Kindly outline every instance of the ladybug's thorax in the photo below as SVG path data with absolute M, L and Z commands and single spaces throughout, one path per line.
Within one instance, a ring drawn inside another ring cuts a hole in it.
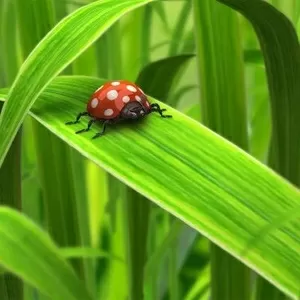
M 138 119 L 144 117 L 147 113 L 146 111 L 140 102 L 136 101 L 132 102 L 127 103 L 129 104 L 124 105 L 126 106 L 122 109 L 121 114 L 121 118 L 126 119 Z

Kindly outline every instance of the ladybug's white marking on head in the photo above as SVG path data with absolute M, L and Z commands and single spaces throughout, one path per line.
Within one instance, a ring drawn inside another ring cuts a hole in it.
M 96 90 L 96 92 L 97 92 L 102 89 L 104 85 L 101 86 L 101 87 Z
M 137 94 L 135 97 L 135 99 L 140 102 L 141 102 L 142 98 L 141 100 L 141 96 L 140 98 Z
M 91 106 L 92 108 L 96 108 L 98 106 L 99 100 L 96 98 L 94 98 L 91 102 Z
M 119 81 L 115 81 L 111 83 L 111 85 L 116 86 L 120 85 L 120 82 Z
M 124 103 L 128 103 L 130 101 L 130 97 L 128 96 L 124 96 L 122 99 L 122 100 Z
M 112 113 L 114 113 L 112 109 L 107 109 L 104 111 L 104 115 L 106 116 L 110 116 L 114 114 Z
M 146 100 L 146 105 L 149 109 L 150 105 L 148 101 L 147 102 Z
M 134 92 L 136 92 L 137 91 L 135 87 L 131 85 L 127 85 L 126 87 L 129 91 Z
M 112 90 L 108 92 L 107 95 L 107 99 L 112 101 L 116 99 L 117 99 L 118 95 L 118 92 L 116 90 Z

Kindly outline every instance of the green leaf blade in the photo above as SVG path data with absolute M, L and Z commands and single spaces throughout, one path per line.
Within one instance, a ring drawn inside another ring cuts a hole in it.
M 37 288 L 46 295 L 50 296 L 51 299 L 59 299 L 74 300 L 91 299 L 83 285 L 75 275 L 70 267 L 59 253 L 59 251 L 47 235 L 40 230 L 37 226 L 22 215 L 11 209 L 4 207 L 0 207 L 0 246 L 1 250 L 0 263 L 6 268 Z M 13 227 L 13 234 L 10 233 Z
M 98 1 L 81 8 L 61 21 L 38 45 L 33 51 L 20 69 L 19 74 L 10 90 L 7 101 L 4 106 L 3 113 L 0 118 L 0 167 L 16 133 L 30 108 L 39 95 L 55 76 L 61 71 L 73 60 L 77 57 L 90 45 L 99 38 L 104 31 L 123 15 L 133 9 L 152 1 L 150 0 L 128 0 L 122 1 L 110 0 Z
M 229 8 L 214 1 L 206 0 L 194 0 L 194 11 L 196 51 L 198 60 L 197 66 L 199 77 L 199 82 L 201 99 L 200 103 L 203 123 L 211 129 L 247 151 L 248 147 L 246 101 L 244 73 L 243 53 L 239 29 L 239 22 L 237 14 Z M 215 300 L 250 300 L 250 270 L 239 261 L 213 244 L 211 247 L 211 298 Z M 224 274 L 227 278 L 224 283 Z
M 180 72 L 192 58 L 196 56 L 193 54 L 184 54 L 165 58 L 151 63 L 146 66 L 139 74 L 136 80 L 137 83 L 142 86 L 145 93 L 155 98 L 161 99 L 166 101 L 170 92 L 171 88 L 178 76 Z M 149 77 L 150 73 L 152 76 L 150 80 Z M 166 81 L 162 84 L 162 80 Z
M 294 184 L 300 186 L 300 164 L 299 160 L 300 140 L 299 131 L 300 121 L 300 106 L 299 104 L 300 92 L 299 80 L 300 76 L 300 51 L 299 40 L 295 29 L 291 21 L 283 14 L 267 2 L 258 0 L 254 1 L 222 0 L 218 0 L 243 14 L 251 23 L 257 35 L 263 55 L 268 82 L 269 94 L 270 98 L 272 135 L 268 160 L 269 164 L 274 170 Z M 266 291 L 271 298 L 282 299 L 286 299 L 283 294 L 261 278 L 258 278 L 257 283 L 258 291 L 256 297 L 258 299 L 264 298 Z M 273 0 L 273 3 L 284 9 L 288 13 L 292 14 L 296 12 L 296 7 L 292 10 L 290 4 L 285 7 L 287 1 L 282 5 Z M 282 223 L 275 220 L 262 235 L 262 237 L 276 228 Z
M 298 38 L 295 30 L 291 22 L 281 13 L 268 3 L 259 0 L 251 1 L 223 0 L 218 0 L 242 13 L 252 24 L 258 36 L 263 54 L 267 74 L 271 105 L 273 134 L 271 147 L 272 163 L 273 168 L 296 185 L 300 185 L 300 164 L 296 162 L 299 156 L 300 135 L 298 133 L 299 128 L 300 110 L 299 102 L 300 94 L 300 87 L 298 83 L 300 76 L 300 50 Z
M 30 112 L 32 116 L 74 148 L 126 184 L 188 224 L 272 282 L 289 295 L 294 296 L 299 293 L 300 263 L 300 256 L 298 240 L 300 239 L 297 221 L 291 222 L 267 235 L 258 243 L 253 243 L 259 236 L 264 228 L 289 212 L 298 210 L 300 199 L 299 190 L 268 168 L 240 149 L 190 118 L 159 102 L 160 105 L 173 115 L 173 119 L 164 119 L 154 114 L 134 126 L 119 124 L 109 128 L 103 137 L 93 140 L 92 136 L 101 129 L 97 125 L 85 134 L 76 135 L 75 131 L 85 127 L 88 120 L 84 119 L 78 124 L 68 127 L 65 122 L 71 120 L 85 107 L 87 99 L 104 81 L 99 78 L 77 77 L 59 77 L 45 90 Z M 250 243 L 253 247 L 245 254 Z

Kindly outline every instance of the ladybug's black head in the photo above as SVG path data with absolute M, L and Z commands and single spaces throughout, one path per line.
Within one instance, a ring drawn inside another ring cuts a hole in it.
M 138 119 L 143 117 L 147 114 L 141 103 L 137 101 L 133 101 L 135 102 L 130 102 L 122 109 L 121 114 L 122 118 L 127 119 Z

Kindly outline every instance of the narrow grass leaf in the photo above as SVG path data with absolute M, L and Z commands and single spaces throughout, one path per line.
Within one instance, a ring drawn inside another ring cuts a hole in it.
M 1 42 L 0 46 L 1 50 L 1 57 L 3 69 L 4 74 L 3 74 L 6 85 L 10 85 L 13 81 L 17 73 L 18 69 L 19 62 L 19 57 L 17 49 L 17 43 L 16 16 L 16 12 L 15 8 L 16 4 L 15 1 L 3 0 L 0 5 L 1 10 L 0 19 L 0 34 Z
M 131 300 L 138 300 L 144 298 L 144 268 L 146 264 L 147 256 L 146 250 L 147 250 L 148 227 L 149 223 L 150 208 L 151 208 L 149 200 L 141 195 L 131 188 L 127 187 L 126 190 L 126 207 L 125 205 L 128 241 L 127 242 L 128 255 L 129 293 Z
M 153 5 L 149 5 L 144 8 L 144 14 L 142 22 L 142 28 L 141 37 L 140 41 L 142 49 L 144 49 L 144 51 L 142 51 L 140 63 L 142 67 L 150 63 L 151 57 L 151 31 L 152 33 L 153 7 L 155 3 L 155 2 L 151 4 Z
M 167 100 L 169 94 L 171 90 L 171 87 L 178 76 L 180 71 L 184 67 L 187 62 L 191 60 L 195 56 L 192 54 L 185 54 L 166 58 L 154 62 L 148 65 L 140 72 L 136 81 L 142 86 L 144 91 L 148 94 L 155 98 Z M 149 80 L 149 74 L 151 74 L 151 80 Z
M 273 168 L 296 185 L 300 185 L 300 165 L 299 161 L 300 137 L 298 131 L 300 124 L 300 103 L 299 105 L 300 91 L 299 79 L 300 77 L 300 50 L 298 38 L 295 30 L 291 22 L 282 14 L 269 4 L 260 0 L 251 1 L 225 0 L 218 0 L 221 2 L 241 12 L 246 18 L 250 20 L 258 36 L 265 62 L 270 96 L 272 117 L 272 142 L 271 151 Z
M 73 119 L 79 111 L 83 110 L 89 97 L 105 80 L 85 77 L 59 77 L 45 90 L 30 112 L 32 116 L 71 146 L 135 190 L 184 221 L 259 273 L 289 295 L 295 297 L 299 292 L 300 265 L 299 241 L 299 225 L 298 218 L 267 234 L 260 243 L 255 243 L 245 255 L 245 249 L 261 234 L 261 230 L 288 212 L 298 211 L 300 204 L 300 195 L 299 190 L 239 148 L 190 118 L 158 101 L 162 108 L 167 108 L 168 112 L 173 115 L 173 119 L 164 119 L 154 114 L 134 126 L 120 124 L 110 127 L 104 136 L 98 139 L 90 138 L 100 130 L 97 125 L 84 135 L 75 135 L 75 131 L 88 125 L 86 119 L 73 126 L 66 126 L 65 122 Z M 156 100 L 150 97 L 151 102 Z
M 168 254 L 172 251 L 174 251 L 176 255 L 176 259 L 173 260 L 176 262 L 176 271 L 178 274 L 196 237 L 197 233 L 180 220 L 176 220 L 170 225 L 170 229 L 168 233 L 161 243 L 149 258 L 145 270 L 145 297 L 150 300 L 159 298 L 160 299 L 166 295 L 168 284 L 167 278 L 168 276 L 168 267 L 169 259 Z M 182 249 L 181 245 L 185 247 Z
M 21 185 L 21 131 L 16 136 L 0 170 L 0 206 L 8 206 L 17 210 L 21 210 L 22 206 Z M 23 299 L 23 284 L 20 279 L 13 275 L 8 273 L 0 275 L 0 296 L 2 300 L 8 300 L 12 299 L 21 300 Z M 0 114 L 3 104 L 4 103 L 0 103 Z
M 43 232 L 33 223 L 29 219 L 9 208 L 5 207 L 0 207 L 0 248 L 1 250 L 0 263 L 10 271 L 19 276 L 26 282 L 32 285 L 54 300 L 58 299 L 73 300 L 91 299 L 87 293 L 84 286 L 75 275 L 69 266 L 59 253 L 59 251 L 47 235 Z
M 138 74 L 141 67 L 141 63 L 144 58 L 144 52 L 148 52 L 148 49 L 145 49 L 149 43 L 148 39 L 151 37 L 146 36 L 142 36 L 145 32 L 146 27 L 144 26 L 145 12 L 145 7 L 140 8 L 135 10 L 128 14 L 122 21 L 122 60 L 123 74 L 127 80 L 134 80 Z M 147 40 L 145 45 L 141 44 L 144 39 Z M 150 28 L 146 28 L 151 31 L 151 24 L 148 24 Z M 118 52 L 120 52 L 119 49 L 114 49 Z
M 130 212 L 128 217 L 132 219 L 130 222 L 131 228 L 132 240 L 134 244 L 131 260 L 136 267 L 135 277 L 133 286 L 136 290 L 138 278 L 140 280 L 144 278 L 144 268 L 146 264 L 146 247 L 149 230 L 148 225 L 151 208 L 149 200 L 128 188 L 130 197 L 127 198 L 127 202 L 129 207 L 128 212 Z M 174 81 L 188 60 L 194 56 L 190 55 L 183 55 L 181 56 L 170 57 L 149 64 L 141 70 L 137 79 L 136 82 L 147 94 L 153 95 L 166 99 L 172 88 Z M 143 281 L 139 281 L 141 290 L 141 294 L 136 298 L 139 299 L 142 297 L 143 287 Z M 173 256 L 170 265 L 174 266 L 176 271 L 176 261 L 175 256 Z M 175 276 L 177 272 L 170 272 L 174 282 L 176 282 Z M 166 276 L 161 282 L 163 287 L 166 282 Z M 169 289 L 175 291 L 175 287 L 171 285 Z M 175 252 L 174 247 L 171 251 Z M 167 72 L 169 75 L 165 76 Z
M 32 50 L 40 41 L 47 33 L 54 24 L 54 11 L 53 0 L 35 1 L 28 1 L 16 0 L 15 3 L 17 15 L 17 20 L 19 35 L 21 46 L 21 52 L 26 59 Z
M 198 299 L 202 299 L 203 295 L 208 291 L 210 292 L 210 265 L 207 265 L 201 272 L 199 275 L 198 279 L 185 297 L 184 300 L 191 300 Z
M 182 39 L 183 41 L 184 32 L 187 22 L 189 19 L 189 15 L 191 11 L 192 5 L 192 1 L 186 1 L 181 9 L 181 10 L 174 28 L 172 34 L 172 36 L 169 48 L 169 56 L 171 56 L 178 55 L 179 49 L 181 45 Z
M 171 31 L 168 21 L 166 10 L 164 5 L 165 4 L 160 1 L 156 1 L 152 4 L 155 12 L 156 12 L 160 19 L 163 25 L 163 28 L 168 35 L 169 33 L 170 35 Z
M 300 123 L 300 103 L 299 105 L 300 91 L 299 81 L 300 75 L 300 49 L 299 42 L 295 28 L 289 19 L 271 5 L 266 2 L 259 0 L 252 1 L 224 0 L 219 1 L 235 9 L 243 14 L 252 24 L 258 37 L 264 58 L 269 90 L 271 107 L 272 129 L 272 136 L 270 150 L 269 163 L 271 167 L 295 185 L 300 185 L 300 163 L 299 159 L 300 141 L 299 131 Z M 270 294 L 279 299 L 285 299 L 284 295 L 274 288 L 271 294 L 272 287 L 268 287 L 269 283 L 265 282 L 266 288 L 263 283 L 258 283 L 261 291 L 268 290 Z M 261 236 L 264 237 L 269 231 L 273 231 L 276 227 L 280 226 L 281 222 L 274 222 L 272 227 L 271 224 Z M 258 238 L 254 244 L 258 243 L 260 239 Z
M 194 10 L 196 51 L 198 60 L 197 66 L 198 70 L 201 101 L 199 101 L 201 106 L 202 120 L 204 124 L 214 131 L 226 138 L 246 151 L 248 150 L 246 99 L 244 72 L 243 52 L 240 35 L 238 15 L 233 10 L 215 1 L 205 0 L 194 0 Z M 250 300 L 250 270 L 239 261 L 212 243 L 211 250 L 211 294 L 212 300 Z M 224 282 L 224 274 L 226 274 L 226 282 Z
M 33 119 L 33 132 L 28 134 L 33 135 L 34 145 L 35 151 L 37 155 L 37 163 L 43 198 L 43 206 L 45 214 L 44 221 L 52 238 L 57 242 L 59 246 L 63 246 L 88 244 L 87 240 L 81 241 L 89 238 L 89 234 L 81 234 L 85 227 L 82 223 L 82 218 L 87 210 L 84 207 L 85 201 L 80 188 L 84 181 L 83 179 L 77 184 L 74 176 L 83 176 L 79 165 L 76 166 L 78 173 L 74 173 L 72 169 L 74 160 L 71 159 L 72 150 L 63 142 Z M 53 0 L 48 0 L 36 2 L 18 0 L 17 3 L 21 41 L 21 47 L 24 57 L 28 57 L 31 51 L 36 45 L 51 29 L 55 24 Z M 72 263 L 78 274 L 85 279 L 87 284 L 92 285 L 92 276 L 90 276 L 85 262 L 78 260 Z M 23 210 L 32 218 L 32 211 L 39 203 L 33 202 L 30 194 L 25 196 Z M 76 206 L 77 202 L 81 204 L 81 208 Z M 36 27 L 36 23 L 41 24 Z
M 127 188 L 126 205 L 128 232 L 129 266 L 130 290 L 130 298 L 133 300 L 143 298 L 143 287 L 144 269 L 147 257 L 146 253 L 146 249 L 148 234 L 148 225 L 151 208 L 149 200 L 130 188 Z M 143 68 L 138 77 L 136 82 L 143 90 L 149 94 L 153 94 L 166 97 L 172 87 L 172 83 L 185 62 L 191 57 L 189 56 L 181 56 L 179 57 L 163 59 L 150 64 Z M 167 72 L 170 76 L 165 76 Z M 153 81 L 159 83 L 155 85 Z
M 19 62 L 19 57 L 17 49 L 17 29 L 15 1 L 4 0 L 0 2 L 0 48 L 1 62 L 0 73 L 4 80 L 6 86 L 11 85 L 17 73 Z M 0 170 L 0 205 L 6 205 L 17 210 L 22 210 L 22 179 L 21 170 L 22 166 L 21 159 L 21 138 L 22 130 L 19 130 L 6 157 Z M 12 299 L 19 300 L 23 300 L 23 282 L 13 274 L 7 273 L 0 276 L 0 296 L 1 300 L 8 300 Z M 0 103 L 0 117 L 2 112 L 3 103 Z
M 39 95 L 51 80 L 98 38 L 99 38 L 104 31 L 123 15 L 133 9 L 151 2 L 151 0 L 127 0 L 123 1 L 113 0 L 108 0 L 104 1 L 96 1 L 79 9 L 65 18 L 41 41 L 28 58 L 23 65 L 9 93 L 7 101 L 4 106 L 3 113 L 0 118 L 0 167 L 17 131 L 30 108 Z M 37 70 L 36 66 L 43 66 Z

